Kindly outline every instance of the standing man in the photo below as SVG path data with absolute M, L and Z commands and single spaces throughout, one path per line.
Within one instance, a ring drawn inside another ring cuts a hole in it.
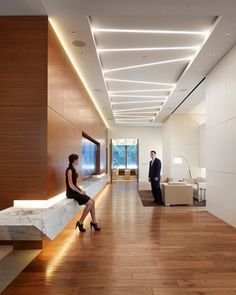
M 156 151 L 152 150 L 150 153 L 151 159 L 149 167 L 149 182 L 151 182 L 152 193 L 153 195 L 154 201 L 152 202 L 158 204 L 156 205 L 161 205 L 162 203 L 162 198 L 160 186 L 160 177 L 161 165 L 161 161 L 157 158 L 156 157 Z

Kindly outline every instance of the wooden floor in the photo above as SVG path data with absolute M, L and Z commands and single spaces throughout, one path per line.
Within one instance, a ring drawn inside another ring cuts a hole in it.
M 75 220 L 53 241 L 31 263 L 2 294 L 43 294 L 54 294 L 113 295 L 123 294 L 128 295 L 186 295 L 201 294 L 227 295 L 236 294 L 236 229 L 199 208 L 177 207 L 143 207 L 137 193 L 136 182 L 117 182 L 103 190 L 97 202 L 97 213 L 99 222 L 103 229 L 99 232 L 91 232 L 86 223 L 87 230 L 85 234 L 74 230 Z

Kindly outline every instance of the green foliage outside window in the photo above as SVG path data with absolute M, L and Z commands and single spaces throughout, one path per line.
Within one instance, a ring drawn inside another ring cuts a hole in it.
M 136 169 L 137 167 L 137 145 L 115 145 L 113 146 L 112 147 L 112 168 L 115 169 L 117 168 L 122 169 Z

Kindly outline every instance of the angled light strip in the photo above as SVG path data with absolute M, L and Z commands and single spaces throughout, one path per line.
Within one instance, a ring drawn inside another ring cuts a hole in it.
M 155 34 L 174 34 L 193 35 L 206 35 L 207 33 L 207 31 L 186 31 L 168 30 L 146 30 L 128 29 L 116 29 L 98 28 L 92 28 L 92 32 L 103 32 L 122 33 L 136 33 Z
M 123 82 L 132 83 L 145 84 L 160 85 L 170 86 L 174 87 L 177 85 L 174 83 L 165 83 L 153 82 L 143 81 L 129 80 L 117 79 L 109 78 L 105 78 L 105 81 Z
M 164 100 L 160 100 L 156 101 L 134 101 L 126 102 L 128 101 L 124 102 L 111 102 L 112 105 L 119 105 L 128 104 L 132 104 L 136 103 L 134 104 L 143 103 L 162 103 L 166 101 Z
M 198 46 L 191 46 L 187 47 L 159 47 L 141 48 L 115 48 L 105 49 L 99 48 L 96 50 L 100 53 L 109 52 L 124 52 L 141 51 L 152 51 L 175 50 L 196 50 L 200 47 Z
M 144 110 L 149 109 L 153 109 L 157 110 L 160 108 L 156 106 L 151 106 L 153 107 L 148 107 L 134 108 L 122 110 L 114 110 L 114 112 L 120 112 L 121 113 L 129 111 Z
M 114 91 L 109 91 L 108 93 L 111 97 L 113 94 L 120 93 L 131 93 L 146 92 L 157 92 L 166 91 L 170 91 L 173 89 L 169 88 L 170 89 L 164 88 L 166 89 L 162 88 L 164 89 L 157 89 L 141 90 L 130 90 Z
M 142 115 L 125 115 L 127 114 L 120 115 L 116 114 L 118 115 L 115 114 L 115 118 L 153 118 L 153 116 L 149 116 L 151 115 L 148 116 Z
M 115 121 L 143 121 L 152 120 L 153 118 L 154 117 L 150 117 L 148 118 L 131 118 L 119 119 L 115 119 Z
M 129 111 L 121 113 L 119 112 L 121 111 L 115 111 L 114 109 L 113 114 L 114 112 L 114 116 L 123 116 L 128 115 L 126 116 L 131 115 L 132 115 L 136 114 L 134 115 L 141 114 L 153 114 L 157 112 L 153 110 L 154 111 L 137 111 L 135 112 Z
M 118 68 L 106 70 L 103 70 L 103 72 L 104 74 L 110 72 L 125 70 L 137 68 L 144 67 L 152 66 L 157 65 L 171 63 L 179 62 L 183 61 L 190 60 L 193 58 L 191 57 L 184 57 L 186 58 L 182 58 L 170 60 L 166 60 L 158 62 L 152 63 L 143 64 L 131 66 Z
M 166 99 L 169 97 L 167 96 L 149 96 L 135 95 L 110 95 L 110 97 L 125 97 L 136 98 L 134 97 L 139 98 L 161 98 Z

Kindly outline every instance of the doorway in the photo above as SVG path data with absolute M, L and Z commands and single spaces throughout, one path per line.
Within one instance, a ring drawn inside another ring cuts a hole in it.
M 111 180 L 114 181 L 138 181 L 138 139 L 112 139 L 111 142 Z

